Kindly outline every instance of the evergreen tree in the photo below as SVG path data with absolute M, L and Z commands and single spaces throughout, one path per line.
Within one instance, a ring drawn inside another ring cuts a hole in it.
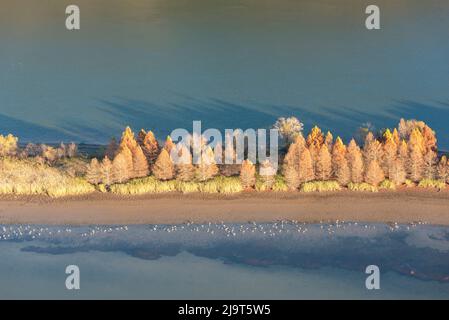
M 242 163 L 240 174 L 240 179 L 242 186 L 244 189 L 253 188 L 255 184 L 256 180 L 255 174 L 256 172 L 255 167 L 250 160 L 244 160 Z
M 167 150 L 164 148 L 159 155 L 154 165 L 153 169 L 153 173 L 155 177 L 159 180 L 163 180 L 164 181 L 173 179 L 175 174 L 175 170 L 173 162 Z
M 365 177 L 365 182 L 366 182 L 374 186 L 378 186 L 385 178 L 385 177 L 384 173 L 377 160 L 372 160 L 369 164 L 366 170 Z

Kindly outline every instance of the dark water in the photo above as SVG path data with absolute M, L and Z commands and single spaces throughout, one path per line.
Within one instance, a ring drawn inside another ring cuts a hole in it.
M 0 298 L 164 298 L 168 299 L 241 298 L 291 299 L 300 298 L 352 298 L 363 299 L 394 298 L 449 298 L 449 228 L 424 225 L 398 225 L 339 223 L 310 225 L 284 221 L 268 224 L 202 224 L 163 225 L 70 227 L 24 226 L 0 226 L 0 283 Z M 65 266 L 75 264 L 81 269 L 81 290 L 68 292 L 65 287 Z M 365 286 L 367 265 L 377 265 L 380 270 L 380 290 L 367 290 Z
M 317 123 L 348 139 L 360 123 L 370 121 L 379 128 L 396 125 L 400 117 L 423 119 L 436 129 L 441 147 L 449 149 L 449 67 L 448 58 L 449 2 L 445 0 L 375 1 L 381 10 L 381 30 L 369 31 L 364 28 L 365 7 L 372 2 L 356 0 L 248 0 L 174 0 L 76 0 L 81 10 L 81 29 L 78 33 L 65 30 L 65 3 L 58 0 L 39 1 L 21 0 L 11 1 L 1 0 L 0 21 L 0 132 L 14 132 L 26 141 L 57 142 L 63 139 L 95 143 L 104 142 L 113 134 L 117 135 L 125 124 L 154 129 L 161 139 L 175 128 L 191 128 L 191 120 L 203 120 L 203 127 L 226 128 L 262 128 L 270 126 L 278 116 L 296 115 L 309 127 Z

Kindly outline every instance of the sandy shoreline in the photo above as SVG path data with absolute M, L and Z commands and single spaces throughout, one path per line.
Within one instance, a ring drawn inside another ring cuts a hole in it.
M 339 220 L 369 222 L 390 222 L 407 223 L 418 221 L 442 225 L 449 225 L 449 192 L 415 190 L 411 191 L 369 193 L 340 192 L 323 194 L 277 193 L 251 193 L 234 196 L 227 196 L 193 194 L 187 195 L 175 194 L 153 195 L 134 197 L 122 197 L 99 194 L 85 197 L 53 200 L 38 198 L 0 199 L 0 224 L 68 224 L 77 225 L 100 224 L 159 224 L 182 223 L 187 221 L 200 222 L 242 222 L 253 221 L 264 222 L 280 220 L 296 220 L 304 222 L 331 221 Z

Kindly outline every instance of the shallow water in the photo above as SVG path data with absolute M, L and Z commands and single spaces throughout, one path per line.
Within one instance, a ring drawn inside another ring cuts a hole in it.
M 319 298 L 323 299 L 336 298 L 376 299 L 381 298 L 449 298 L 449 228 L 429 225 L 397 225 L 342 223 L 309 225 L 293 222 L 282 221 L 268 224 L 202 224 L 69 227 L 65 226 L 0 226 L 0 298 L 62 298 L 66 299 L 89 298 L 147 298 L 160 299 L 259 298 L 274 299 Z M 75 264 L 81 269 L 81 289 L 69 291 L 65 287 L 65 266 Z M 365 285 L 365 267 L 373 264 L 380 268 L 380 290 L 366 290 Z
M 203 128 L 266 128 L 279 116 L 295 115 L 305 122 L 307 130 L 316 123 L 348 139 L 362 122 L 370 121 L 379 128 L 396 125 L 400 117 L 422 118 L 437 131 L 440 148 L 449 149 L 449 89 L 449 44 L 447 38 L 449 27 L 449 2 L 445 0 L 375 1 L 381 10 L 381 31 L 367 31 L 364 26 L 366 2 L 357 0 L 172 0 L 77 0 L 81 13 L 81 29 L 78 33 L 65 30 L 65 3 L 58 0 L 36 1 L 1 1 L 0 20 L 0 131 L 17 133 L 23 141 L 58 142 L 62 139 L 97 143 L 104 142 L 128 125 L 153 129 L 161 140 L 175 128 L 191 129 L 192 120 L 203 120 Z

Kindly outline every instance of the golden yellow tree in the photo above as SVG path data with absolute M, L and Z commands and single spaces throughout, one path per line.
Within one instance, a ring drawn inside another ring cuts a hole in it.
M 101 183 L 101 168 L 100 164 L 96 158 L 93 158 L 88 166 L 86 174 L 86 180 L 90 183 L 96 185 L 100 183 Z
M 313 127 L 306 140 L 308 148 L 312 158 L 312 163 L 315 163 L 322 145 L 323 144 L 325 139 L 323 134 L 321 130 L 318 126 L 314 126 L 316 127 Z
M 144 153 L 150 166 L 151 167 L 156 161 L 159 154 L 160 150 L 159 144 L 152 131 L 150 131 L 144 135 L 141 145 L 141 146 Z
M 256 180 L 255 173 L 255 167 L 253 163 L 249 160 L 244 160 L 242 163 L 241 167 L 240 176 L 240 180 L 243 188 L 247 189 L 249 188 L 253 188 L 255 184 Z
M 175 145 L 174 144 L 170 136 L 167 136 L 164 146 L 164 149 L 170 154 L 171 151 Z
M 406 173 L 404 164 L 401 158 L 396 158 L 393 162 L 389 168 L 389 179 L 395 183 L 396 185 L 400 185 L 404 183 L 406 180 L 407 175 Z
M 175 170 L 173 162 L 167 150 L 164 147 L 160 153 L 153 167 L 153 173 L 156 178 L 163 181 L 173 179 L 175 175 Z
M 398 151 L 398 147 L 395 142 L 394 139 L 393 134 L 389 131 L 391 130 L 387 129 L 384 134 L 384 139 L 382 157 L 382 167 L 384 172 L 388 175 L 389 171 L 397 157 Z
M 113 172 L 113 165 L 110 159 L 106 156 L 105 156 L 101 164 L 101 180 L 103 184 L 107 186 L 111 185 L 114 181 Z
M 374 186 L 378 186 L 385 178 L 384 172 L 383 171 L 377 160 L 372 160 L 369 164 L 366 170 L 365 175 L 365 182 L 366 182 Z
M 112 163 L 112 173 L 113 181 L 115 182 L 122 183 L 130 179 L 131 174 L 129 170 L 128 160 L 124 153 L 119 152 L 115 157 Z
M 348 145 L 346 157 L 348 161 L 348 163 L 350 174 L 350 180 L 354 183 L 362 183 L 364 179 L 364 167 L 363 156 L 360 148 L 357 144 L 353 138 Z
M 183 145 L 179 147 L 179 151 L 178 153 L 179 157 L 178 162 L 175 166 L 176 170 L 176 178 L 181 181 L 186 181 L 184 182 L 192 181 L 195 179 L 196 169 L 194 165 L 192 163 L 192 156 L 190 150 L 184 145 Z
M 133 152 L 133 167 L 134 177 L 144 177 L 148 175 L 149 173 L 149 168 L 147 160 L 143 152 L 141 146 L 137 145 Z
M 343 142 L 340 137 L 337 137 L 333 147 L 332 154 L 332 164 L 333 176 L 341 185 L 346 186 L 350 181 L 350 177 L 351 175 L 347 159 L 346 158 L 346 148 Z
M 325 181 L 330 179 L 331 178 L 332 168 L 332 162 L 331 155 L 326 144 L 322 144 L 316 163 L 315 170 L 315 178 L 318 180 Z
M 410 138 L 408 143 L 409 151 L 409 157 L 407 165 L 407 169 L 409 176 L 412 181 L 419 182 L 423 177 L 424 164 L 423 145 L 423 138 L 421 133 L 419 129 L 415 128 L 410 134 Z
M 315 175 L 314 170 L 311 154 L 309 150 L 309 148 L 305 147 L 302 152 L 300 157 L 299 166 L 298 177 L 299 175 L 299 184 L 311 181 L 315 179 Z

